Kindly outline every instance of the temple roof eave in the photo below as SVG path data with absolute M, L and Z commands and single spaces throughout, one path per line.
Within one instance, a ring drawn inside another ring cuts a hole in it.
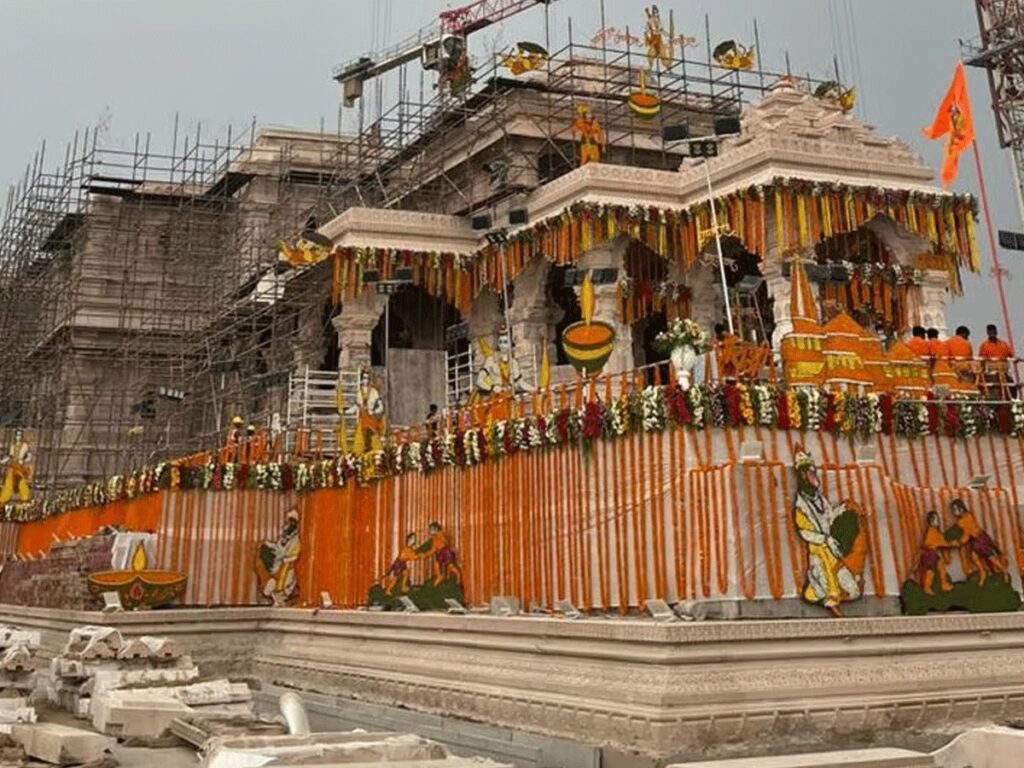
M 769 142 L 756 141 L 758 151 L 741 158 L 731 157 L 728 152 L 711 161 L 712 183 L 717 197 L 725 197 L 739 190 L 768 185 L 780 178 L 794 179 L 815 183 L 877 188 L 895 191 L 941 196 L 952 195 L 931 183 L 934 175 L 927 169 L 908 169 L 881 162 L 865 160 L 826 164 L 821 161 L 828 157 L 818 152 L 798 151 L 775 151 Z M 680 189 L 681 203 L 686 206 L 704 201 L 707 197 L 706 171 L 700 163 L 684 165 L 680 172 Z
M 474 231 L 466 217 L 388 209 L 355 208 L 348 209 L 321 227 L 320 233 L 331 240 L 334 246 L 360 248 L 365 247 L 430 252 L 469 254 L 475 252 L 481 247 L 483 240 L 478 231 Z

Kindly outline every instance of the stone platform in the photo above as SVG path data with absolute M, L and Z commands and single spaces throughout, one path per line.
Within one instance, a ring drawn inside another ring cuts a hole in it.
M 41 631 L 44 654 L 57 651 L 70 628 L 84 624 L 109 623 L 128 636 L 160 633 L 190 647 L 206 675 L 246 675 L 269 686 L 295 688 L 344 705 L 346 700 L 406 709 L 430 718 L 446 717 L 656 757 L 695 756 L 744 742 L 767 751 L 772 742 L 846 748 L 848 744 L 900 743 L 899 734 L 954 731 L 970 725 L 1024 715 L 1024 614 L 960 615 L 827 620 L 661 623 L 646 619 L 594 619 L 571 621 L 553 618 L 388 614 L 367 612 L 260 609 L 184 610 L 129 614 L 105 614 L 0 606 L 0 621 Z

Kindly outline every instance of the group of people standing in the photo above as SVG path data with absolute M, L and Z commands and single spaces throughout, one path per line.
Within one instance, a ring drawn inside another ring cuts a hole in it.
M 933 362 L 937 360 L 960 361 L 973 361 L 977 359 L 984 363 L 989 362 L 1005 363 L 1013 359 L 1014 354 L 1010 345 L 999 337 L 998 326 L 991 324 L 986 327 L 986 340 L 979 346 L 976 357 L 970 338 L 971 334 L 969 327 L 959 326 L 956 330 L 955 335 L 947 339 L 941 339 L 937 328 L 926 329 L 921 326 L 915 326 L 907 345 L 913 352 L 922 358 Z
M 926 329 L 921 326 L 914 326 L 907 344 L 910 350 L 933 366 L 940 360 L 949 363 L 962 379 L 975 379 L 990 396 L 1007 397 L 1014 391 L 1010 369 L 1010 365 L 1015 357 L 1011 345 L 999 337 L 999 327 L 990 323 L 986 329 L 986 339 L 979 345 L 976 355 L 971 339 L 970 329 L 962 325 L 957 328 L 955 334 L 947 339 L 942 339 L 936 328 Z

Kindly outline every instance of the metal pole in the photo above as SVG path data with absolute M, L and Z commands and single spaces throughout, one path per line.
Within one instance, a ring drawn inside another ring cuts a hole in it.
M 716 244 L 721 282 L 726 310 L 727 325 L 730 335 L 734 335 L 734 328 L 731 310 L 731 305 L 725 267 L 724 258 L 712 183 L 709 160 L 705 159 L 704 164 L 706 175 L 712 222 Z
M 1024 189 L 1020 173 L 1020 168 L 1023 161 L 1024 163 L 1024 149 L 1014 146 L 1012 150 L 1013 162 L 1011 166 L 1013 177 L 1015 195 L 1022 227 L 1024 227 Z
M 992 223 L 988 201 L 987 188 L 978 149 L 977 141 L 974 141 L 972 146 L 980 188 L 983 215 L 990 246 L 990 253 L 993 266 L 993 271 L 1007 337 L 1011 347 L 1016 350 L 1013 331 L 1004 288 L 1004 273 L 999 259 L 998 248 Z
M 502 293 L 504 309 L 506 333 L 511 357 L 512 343 L 512 333 L 510 317 L 510 310 L 508 296 L 508 279 L 507 274 L 504 244 L 498 244 L 498 250 L 502 281 Z
M 390 335 L 389 331 L 390 305 L 390 295 L 388 295 L 385 307 L 385 325 L 384 334 L 383 357 L 385 372 L 385 376 L 387 376 L 387 372 L 389 359 L 389 349 Z

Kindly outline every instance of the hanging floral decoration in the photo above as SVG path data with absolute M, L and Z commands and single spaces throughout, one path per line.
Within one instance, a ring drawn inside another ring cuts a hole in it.
M 485 288 L 501 293 L 503 276 L 512 281 L 537 256 L 561 265 L 575 264 L 584 253 L 625 234 L 661 257 L 687 270 L 699 256 L 699 234 L 712 228 L 710 203 L 704 201 L 685 210 L 578 202 L 559 214 L 511 233 L 505 245 L 488 245 L 472 255 L 391 249 L 340 247 L 332 251 L 334 301 L 351 299 L 372 288 L 374 280 L 387 280 L 400 269 L 429 294 L 443 298 L 466 315 L 477 297 Z M 779 177 L 770 182 L 735 191 L 715 201 L 719 218 L 751 254 L 767 255 L 770 223 L 778 234 L 773 250 L 780 253 L 813 246 L 825 238 L 856 230 L 881 214 L 933 244 L 950 274 L 950 286 L 959 291 L 961 267 L 977 272 L 981 265 L 974 229 L 978 206 L 974 196 L 922 193 L 814 182 Z M 883 270 L 856 266 L 858 277 L 903 283 L 914 275 L 886 275 Z M 620 285 L 620 290 L 627 295 L 635 286 Z
M 867 440 L 880 433 L 913 440 L 936 434 L 965 439 L 993 433 L 1024 439 L 1024 402 L 984 403 L 959 398 L 938 402 L 928 398 L 895 398 L 888 394 L 849 395 L 806 388 L 784 390 L 768 384 L 707 384 L 684 391 L 675 385 L 650 386 L 605 402 L 593 397 L 580 408 L 563 408 L 547 414 L 526 416 L 479 427 L 442 431 L 429 439 L 397 442 L 380 451 L 359 457 L 349 454 L 333 459 L 248 465 L 208 463 L 197 466 L 178 466 L 165 462 L 22 504 L 9 504 L 0 511 L 0 520 L 30 522 L 71 511 L 130 499 L 163 490 L 204 491 L 257 490 L 287 492 L 306 492 L 343 486 L 352 482 L 366 484 L 406 473 L 427 473 L 451 467 L 466 468 L 514 454 L 570 446 L 586 449 L 597 440 L 617 440 L 633 434 L 659 434 L 671 429 L 731 428 L 749 426 L 806 431 L 827 430 L 850 439 Z

